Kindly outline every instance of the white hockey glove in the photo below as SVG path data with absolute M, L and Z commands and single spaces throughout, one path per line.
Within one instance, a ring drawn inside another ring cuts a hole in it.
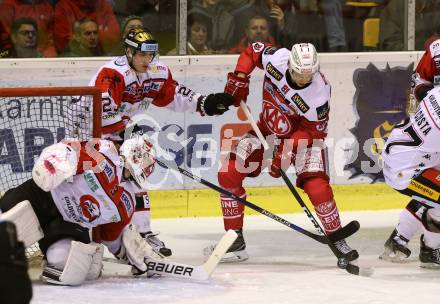
M 53 190 L 68 178 L 73 176 L 76 172 L 78 163 L 78 159 L 77 154 L 73 148 L 63 143 L 58 143 L 45 148 L 42 152 L 33 169 L 32 174 L 33 179 L 38 186 L 43 190 L 47 192 Z
M 120 259 L 125 261 L 139 270 L 136 274 L 141 274 L 147 271 L 146 259 L 147 261 L 150 257 L 154 257 L 156 256 L 152 248 L 140 234 L 135 226 L 131 224 L 126 227 L 123 233 L 122 238 L 122 242 L 121 247 L 119 251 L 115 256 Z

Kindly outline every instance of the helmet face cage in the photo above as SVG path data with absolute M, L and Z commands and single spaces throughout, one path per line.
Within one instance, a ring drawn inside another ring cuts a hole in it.
M 147 179 L 148 176 L 151 175 L 154 170 L 155 158 L 155 153 L 152 144 L 148 141 L 148 137 L 145 135 L 135 135 L 135 136 L 127 140 L 121 145 L 120 149 L 120 153 L 125 159 L 125 166 L 130 172 L 133 178 L 138 184 L 141 188 L 146 190 L 148 188 Z
M 295 72 L 301 75 L 312 75 L 318 71 L 319 71 L 319 61 L 315 47 L 310 43 L 300 43 L 292 46 L 289 63 L 289 71 L 292 76 Z
M 134 51 L 132 55 L 139 51 L 140 52 L 152 53 L 153 57 L 152 61 L 157 57 L 159 50 L 158 43 L 154 39 L 151 33 L 142 29 L 131 29 L 126 36 L 124 42 L 125 47 L 133 50 Z

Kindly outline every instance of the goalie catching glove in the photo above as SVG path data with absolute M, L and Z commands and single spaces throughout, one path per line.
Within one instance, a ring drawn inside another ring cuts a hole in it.
M 213 94 L 209 94 L 208 96 L 200 98 L 197 107 L 198 112 L 203 116 L 208 115 L 206 116 L 220 115 L 227 111 L 230 106 L 234 104 L 234 99 L 230 94 L 224 93 L 217 93 Z
M 122 242 L 121 247 L 115 255 L 117 258 L 122 260 L 135 267 L 137 271 L 132 272 L 137 275 L 147 272 L 147 266 L 146 261 L 150 258 L 160 258 L 160 256 L 155 253 L 152 248 L 140 234 L 137 229 L 134 225 L 128 225 L 125 229 L 122 236 Z
M 33 168 L 32 175 L 34 181 L 41 189 L 47 192 L 52 190 L 59 186 L 62 182 L 71 177 L 76 173 L 78 162 L 77 154 L 73 148 L 63 143 L 57 143 L 44 149 Z

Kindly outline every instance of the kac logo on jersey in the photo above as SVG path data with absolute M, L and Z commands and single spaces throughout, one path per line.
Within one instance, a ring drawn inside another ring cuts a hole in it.
M 98 218 L 101 214 L 99 203 L 97 201 L 93 196 L 89 195 L 84 195 L 80 197 L 80 205 L 82 213 L 85 218 L 88 222 L 92 222 Z
M 279 108 L 272 104 L 268 102 L 264 101 L 263 104 L 263 115 L 265 123 L 269 129 L 271 131 L 275 134 L 281 136 L 289 134 L 291 132 L 292 128 L 291 124 L 287 116 L 282 113 Z
M 383 175 L 379 165 L 377 172 L 364 172 L 362 163 L 370 164 L 370 168 L 380 163 L 381 154 L 384 144 L 395 124 L 403 120 L 406 116 L 407 101 L 409 97 L 411 76 L 413 72 L 413 63 L 406 67 L 395 67 L 391 68 L 387 65 L 385 69 L 379 70 L 374 64 L 369 63 L 367 67 L 355 70 L 353 77 L 354 85 L 356 89 L 353 102 L 355 115 L 359 117 L 354 128 L 350 130 L 357 139 L 356 147 L 351 148 L 352 151 L 358 151 L 358 153 L 351 163 L 345 166 L 344 170 L 349 170 L 352 174 L 349 179 L 362 175 L 366 175 L 372 178 L 372 182 L 383 180 Z M 370 146 L 364 146 L 366 142 L 372 142 Z

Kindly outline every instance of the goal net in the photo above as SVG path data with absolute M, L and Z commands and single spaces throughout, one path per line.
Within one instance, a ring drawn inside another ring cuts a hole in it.
M 15 187 L 32 177 L 31 173 L 34 163 L 43 149 L 48 146 L 68 137 L 83 140 L 101 137 L 101 93 L 99 88 L 95 87 L 41 87 L 39 88 L 0 88 L 0 195 L 9 189 Z M 36 243 L 29 248 L 26 253 L 29 257 L 39 252 L 38 247 Z

